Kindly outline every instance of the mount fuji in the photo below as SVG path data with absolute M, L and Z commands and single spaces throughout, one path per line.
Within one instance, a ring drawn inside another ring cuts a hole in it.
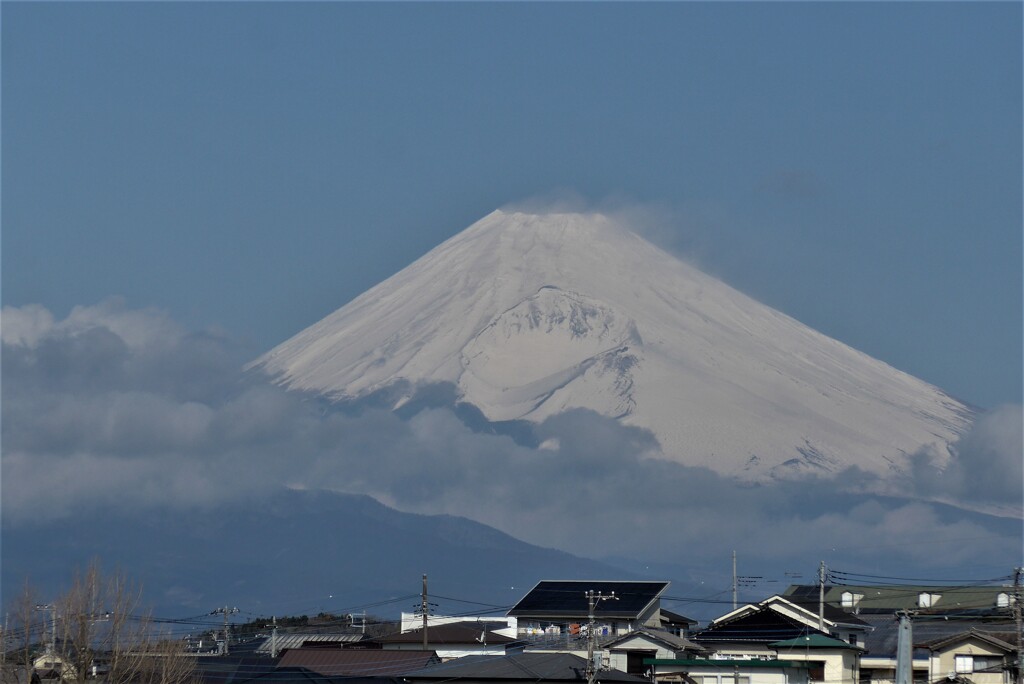
M 352 401 L 372 395 L 388 396 L 393 409 L 416 398 L 417 392 L 440 383 L 454 390 L 456 400 L 476 407 L 489 421 L 540 421 L 571 409 L 586 409 L 650 431 L 661 447 L 648 455 L 755 482 L 834 474 L 852 466 L 884 478 L 908 471 L 911 454 L 926 450 L 939 465 L 953 457 L 951 446 L 972 424 L 973 410 L 933 386 L 840 343 L 747 296 L 647 242 L 613 218 L 597 213 L 530 214 L 495 211 L 362 295 L 251 363 L 287 388 L 319 394 L 336 401 Z

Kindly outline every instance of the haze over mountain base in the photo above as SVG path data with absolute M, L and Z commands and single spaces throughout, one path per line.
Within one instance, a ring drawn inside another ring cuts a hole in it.
M 392 397 L 384 395 L 341 405 L 272 386 L 262 375 L 240 372 L 246 353 L 222 335 L 184 330 L 160 310 L 132 309 L 114 300 L 77 308 L 61 320 L 40 306 L 3 309 L 3 381 L 2 538 L 4 597 L 28 578 L 65 582 L 71 567 L 99 554 L 139 579 L 153 602 L 185 585 L 202 595 L 179 594 L 182 607 L 286 601 L 296 593 L 286 581 L 301 563 L 307 586 L 367 587 L 367 572 L 384 577 L 391 567 L 414 569 L 413 593 L 422 562 L 437 563 L 431 552 L 465 559 L 424 527 L 424 547 L 410 547 L 401 534 L 380 531 L 372 560 L 367 559 L 364 510 L 380 510 L 384 520 L 401 518 L 373 504 L 350 510 L 316 499 L 282 499 L 283 486 L 370 495 L 399 512 L 467 517 L 528 543 L 591 558 L 616 557 L 615 565 L 720 591 L 727 589 L 730 552 L 737 550 L 743 567 L 764 575 L 813 571 L 820 559 L 845 570 L 910 577 L 1001 577 L 1020 560 L 1021 407 L 1008 406 L 985 414 L 957 445 L 956 467 L 936 470 L 922 453 L 913 478 L 899 481 L 909 499 L 874 495 L 878 478 L 857 470 L 839 476 L 752 486 L 704 468 L 644 457 L 655 445 L 650 432 L 583 408 L 571 410 L 538 422 L 492 423 L 465 405 L 452 404 L 455 390 L 441 386 L 392 412 Z M 522 543 L 479 528 L 469 538 L 499 540 L 473 546 L 463 571 L 488 578 Z M 995 518 L 925 501 L 938 498 L 1017 510 L 1017 518 Z M 533 560 L 522 562 L 524 574 L 538 577 L 564 569 Z

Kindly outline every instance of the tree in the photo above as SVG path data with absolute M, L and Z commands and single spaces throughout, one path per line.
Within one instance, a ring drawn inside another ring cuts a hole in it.
M 21 593 L 11 604 L 4 620 L 2 639 L 0 639 L 0 684 L 22 684 L 30 680 L 33 667 L 33 655 L 38 649 L 45 618 L 37 609 L 38 601 L 33 588 L 26 582 Z
M 49 613 L 50 625 L 42 625 L 23 608 L 19 608 L 19 623 L 24 625 L 19 658 L 26 666 L 39 668 L 42 662 L 52 663 L 67 684 L 86 684 L 87 680 L 100 676 L 109 684 L 189 684 L 195 677 L 196 664 L 194 657 L 187 653 L 182 641 L 158 630 L 149 616 L 140 612 L 141 589 L 120 573 L 104 576 L 97 561 L 92 561 L 84 571 L 75 571 L 69 590 L 45 606 L 38 606 Z M 33 643 L 32 635 L 40 635 L 40 639 Z M 29 597 L 18 603 L 28 605 Z M 26 597 L 33 595 L 26 586 Z

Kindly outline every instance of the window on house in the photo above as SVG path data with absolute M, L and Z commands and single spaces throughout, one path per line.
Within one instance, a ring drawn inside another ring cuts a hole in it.
M 974 658 L 970 655 L 955 655 L 955 673 L 960 674 L 968 674 L 974 672 Z
M 924 608 L 933 607 L 941 597 L 942 595 L 925 592 L 919 593 L 918 607 Z
M 975 656 L 973 659 L 973 664 L 974 672 L 997 672 L 1002 670 L 1003 662 L 1001 658 L 993 656 L 981 657 Z
M 848 638 L 848 643 L 849 643 L 854 646 L 858 646 L 858 638 L 857 634 L 851 633 Z
M 852 608 L 856 607 L 864 595 L 847 591 L 842 593 L 841 598 L 841 606 L 844 608 Z
M 999 593 L 996 598 L 996 606 L 1001 608 L 1010 607 L 1010 598 L 1009 594 L 1005 593 Z

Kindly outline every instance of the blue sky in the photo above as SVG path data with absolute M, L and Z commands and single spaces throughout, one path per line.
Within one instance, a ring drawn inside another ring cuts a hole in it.
M 157 306 L 188 328 L 220 327 L 257 355 L 315 321 L 500 205 L 538 196 L 573 193 L 595 204 L 640 204 L 658 214 L 657 240 L 731 284 L 800 320 L 984 408 L 1022 400 L 1021 4 L 1017 3 L 654 3 L 648 4 L 4 3 L 2 10 L 2 296 L 4 305 L 41 304 L 58 315 L 120 294 L 131 307 Z
M 118 510 L 130 525 L 138 511 L 207 511 L 252 504 L 288 485 L 364 491 L 406 512 L 465 515 L 535 544 L 593 556 L 592 525 L 605 531 L 604 554 L 723 573 L 733 549 L 767 578 L 774 569 L 814 571 L 820 559 L 857 572 L 906 577 L 996 577 L 1020 563 L 1022 336 L 1022 5 L 1018 3 L 254 3 L 5 3 L 0 4 L 3 363 L 3 526 L 8 530 L 82 515 L 92 504 Z M 409 418 L 371 407 L 358 415 L 318 406 L 241 371 L 244 364 L 346 303 L 499 206 L 565 200 L 643 215 L 646 236 L 745 292 L 823 332 L 989 411 L 957 444 L 958 461 L 940 473 L 924 453 L 912 456 L 906 499 L 873 495 L 854 471 L 813 487 L 793 482 L 751 489 L 702 469 L 640 457 L 649 435 L 585 411 L 551 418 L 536 429 L 559 442 L 567 460 L 471 427 L 449 410 L 429 409 Z M 613 504 L 582 520 L 568 483 Z

